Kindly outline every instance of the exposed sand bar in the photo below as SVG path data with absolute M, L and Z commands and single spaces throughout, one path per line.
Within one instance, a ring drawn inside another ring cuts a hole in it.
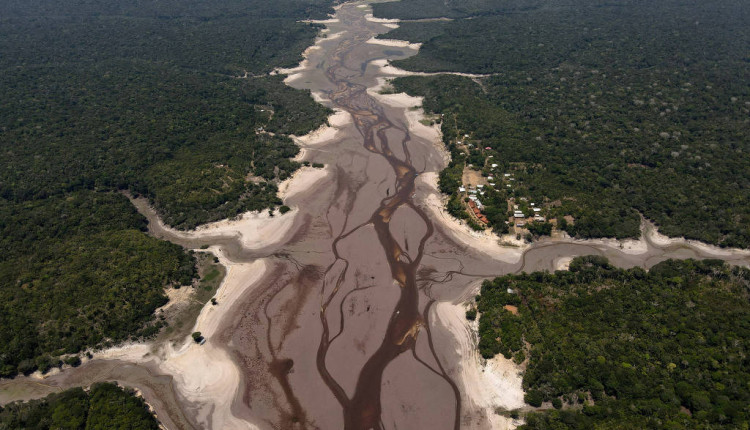
M 511 361 L 501 356 L 496 357 L 491 360 L 483 360 L 478 352 L 477 346 L 476 323 L 469 323 L 465 316 L 467 307 L 446 302 L 441 302 L 433 308 L 437 323 L 450 332 L 455 339 L 456 353 L 461 359 L 455 367 L 461 381 L 465 404 L 469 408 L 487 412 L 486 418 L 492 429 L 511 429 L 520 423 L 508 418 L 492 413 L 496 408 L 511 410 L 521 408 L 525 405 L 523 400 L 524 396 L 522 385 L 522 368 Z
M 379 68 L 381 75 L 391 77 L 414 76 L 431 76 L 446 75 L 446 74 L 466 77 L 471 78 L 483 78 L 491 75 L 463 73 L 464 72 L 416 72 L 400 69 L 391 65 L 389 60 L 385 59 L 372 60 L 372 64 Z M 375 39 L 374 43 L 376 43 L 387 46 L 397 46 L 411 49 L 412 45 L 420 45 L 397 40 L 391 40 Z
M 391 39 L 382 39 L 372 38 L 367 41 L 368 43 L 386 46 L 405 48 L 418 50 L 422 44 L 420 43 L 411 43 L 406 41 Z

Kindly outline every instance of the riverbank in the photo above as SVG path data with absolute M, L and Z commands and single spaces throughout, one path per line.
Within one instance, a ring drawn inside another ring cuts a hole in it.
M 524 393 L 522 385 L 522 376 L 523 368 L 500 355 L 490 360 L 483 360 L 477 350 L 477 324 L 466 319 L 466 305 L 443 302 L 436 305 L 434 311 L 436 321 L 446 330 L 450 332 L 455 340 L 456 355 L 461 359 L 455 366 L 461 382 L 464 404 L 467 409 L 476 411 L 494 430 L 510 430 L 523 422 L 495 413 L 498 409 L 508 411 L 524 407 Z

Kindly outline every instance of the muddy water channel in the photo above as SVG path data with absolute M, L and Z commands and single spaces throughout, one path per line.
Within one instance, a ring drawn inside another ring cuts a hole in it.
M 218 312 L 216 327 L 202 351 L 220 351 L 224 354 L 191 366 L 171 365 L 180 355 L 154 352 L 133 360 L 99 358 L 45 379 L 23 378 L 0 383 L 0 402 L 37 397 L 59 389 L 111 379 L 140 389 L 168 428 L 370 429 L 393 428 L 430 429 L 489 428 L 492 411 L 470 400 L 458 363 L 464 360 L 455 335 L 436 319 L 434 309 L 440 302 L 459 302 L 472 295 L 481 279 L 519 271 L 554 270 L 575 255 L 600 254 L 621 267 L 649 267 L 667 258 L 722 258 L 735 264 L 750 265 L 748 252 L 725 251 L 694 243 L 663 240 L 644 225 L 644 240 L 628 246 L 614 241 L 547 240 L 524 249 L 500 247 L 495 239 L 474 234 L 439 211 L 434 175 L 447 164 L 437 131 L 414 121 L 415 112 L 399 100 L 373 91 L 392 70 L 381 68 L 382 61 L 416 54 L 414 47 L 373 43 L 372 38 L 393 26 L 366 18 L 370 8 L 360 2 L 342 5 L 314 48 L 308 50 L 303 66 L 290 72 L 288 85 L 311 90 L 325 104 L 338 110 L 345 119 L 329 137 L 304 145 L 304 160 L 324 164 L 326 174 L 304 190 L 285 197 L 285 203 L 295 208 L 284 233 L 274 242 L 251 247 L 229 232 L 187 235 L 164 228 L 143 201 L 136 204 L 150 218 L 152 234 L 194 249 L 209 244 L 229 264 L 243 265 L 263 261 L 263 268 L 251 281 L 236 281 L 240 292 Z M 221 404 L 214 395 L 198 396 L 212 381 L 188 384 L 190 372 L 210 374 L 224 355 L 238 374 L 220 387 L 231 401 Z

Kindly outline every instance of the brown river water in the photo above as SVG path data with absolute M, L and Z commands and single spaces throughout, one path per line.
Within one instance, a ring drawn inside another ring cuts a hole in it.
M 226 389 L 234 392 L 229 410 L 235 421 L 216 421 L 212 416 L 220 413 L 207 399 L 205 405 L 182 395 L 177 376 L 159 365 L 159 359 L 131 361 L 96 359 L 43 379 L 26 377 L 0 382 L 0 404 L 19 399 L 36 398 L 62 389 L 111 379 L 139 389 L 167 428 L 370 429 L 402 428 L 423 429 L 490 428 L 483 412 L 467 404 L 456 365 L 460 358 L 453 335 L 434 319 L 433 307 L 440 302 L 460 302 L 472 296 L 480 280 L 516 271 L 555 270 L 560 261 L 577 255 L 600 254 L 621 267 L 649 267 L 668 258 L 721 258 L 735 264 L 750 265 L 750 256 L 747 252 L 721 250 L 685 241 L 666 242 L 645 237 L 638 252 L 630 252 L 615 241 L 578 241 L 559 239 L 538 242 L 525 249 L 480 247 L 456 237 L 457 222 L 436 217 L 427 199 L 435 194 L 435 185 L 418 179 L 443 169 L 446 159 L 435 136 L 415 132 L 406 107 L 384 103 L 383 98 L 367 92 L 389 75 L 372 61 L 415 55 L 415 48 L 368 43 L 373 36 L 390 30 L 385 24 L 366 19 L 365 1 L 340 6 L 333 21 L 326 23 L 329 37 L 323 38 L 307 54 L 307 61 L 288 82 L 291 86 L 312 90 L 327 106 L 347 112 L 351 119 L 331 140 L 305 148 L 304 160 L 326 164 L 327 177 L 284 202 L 299 209 L 289 230 L 276 244 L 248 249 L 233 235 L 186 237 L 159 226 L 155 213 L 142 201 L 134 202 L 151 221 L 151 234 L 191 248 L 209 245 L 220 248 L 228 260 L 237 263 L 265 260 L 267 270 L 228 306 L 209 347 L 227 351 L 241 377 Z

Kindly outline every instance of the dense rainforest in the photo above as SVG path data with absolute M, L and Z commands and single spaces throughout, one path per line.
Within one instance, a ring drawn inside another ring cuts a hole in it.
M 25 402 L 15 402 L 0 408 L 0 429 L 10 429 L 49 430 L 57 429 L 78 430 L 156 430 L 160 428 L 159 423 L 150 412 L 145 402 L 129 389 L 124 389 L 113 383 L 99 383 L 86 390 L 79 388 L 70 389 L 60 393 L 50 395 L 42 399 Z
M 503 276 L 484 283 L 477 301 L 481 355 L 488 358 L 500 353 L 520 363 L 527 360 L 523 381 L 527 402 L 535 407 L 551 401 L 552 411 L 532 413 L 527 418 L 526 429 L 655 428 L 683 429 L 702 428 L 746 428 L 750 422 L 750 269 L 729 266 L 718 260 L 661 262 L 647 272 L 639 267 L 627 270 L 612 267 L 604 257 L 587 256 L 574 259 L 568 271 Z
M 401 27 L 381 36 L 424 43 L 418 55 L 393 63 L 408 70 L 432 72 L 452 71 L 479 74 L 475 77 L 436 76 L 399 78 L 394 81 L 395 90 L 425 96 L 425 109 L 442 115 L 444 138 L 454 157 L 451 170 L 442 173 L 441 189 L 454 195 L 463 167 L 469 164 L 489 175 L 488 163 L 498 164 L 496 172 L 513 174 L 514 183 L 499 184 L 501 197 L 541 202 L 553 220 L 572 215 L 572 222 L 557 223 L 575 237 L 638 237 L 641 214 L 656 223 L 662 233 L 733 247 L 750 247 L 750 119 L 750 69 L 748 61 L 750 7 L 747 2 L 678 0 L 656 2 L 581 0 L 570 1 L 538 0 L 527 2 L 488 0 L 445 2 L 441 0 L 407 0 L 373 5 L 376 16 L 422 20 L 401 23 Z M 451 20 L 423 21 L 443 16 Z M 472 145 L 468 151 L 458 143 Z
M 0 108 L 0 143 L 3 153 L 0 175 L 0 197 L 15 203 L 83 189 L 96 190 L 127 189 L 149 197 L 169 225 L 185 228 L 278 204 L 273 179 L 284 179 L 298 166 L 287 159 L 299 151 L 286 134 L 303 134 L 323 123 L 329 112 L 303 92 L 286 87 L 279 76 L 267 76 L 275 68 L 297 64 L 319 28 L 296 20 L 326 15 L 326 1 L 237 2 L 227 0 L 148 3 L 109 1 L 92 3 L 70 0 L 6 3 L 0 6 L 0 70 L 0 86 L 4 95 Z M 261 182 L 245 180 L 250 176 L 261 178 Z
M 302 135 L 324 123 L 330 111 L 314 102 L 309 93 L 285 87 L 282 76 L 272 76 L 273 69 L 296 65 L 320 28 L 302 20 L 325 17 L 333 2 L 325 0 L 237 1 L 231 0 L 142 2 L 127 0 L 10 1 L 0 3 L 0 192 L 0 378 L 58 365 L 61 353 L 74 363 L 75 355 L 86 348 L 156 333 L 160 324 L 151 320 L 154 309 L 165 303 L 164 287 L 190 284 L 196 273 L 193 257 L 180 248 L 146 236 L 145 221 L 118 190 L 148 197 L 167 223 L 180 229 L 280 204 L 276 184 L 290 175 L 299 165 L 289 159 L 299 152 L 289 135 Z

